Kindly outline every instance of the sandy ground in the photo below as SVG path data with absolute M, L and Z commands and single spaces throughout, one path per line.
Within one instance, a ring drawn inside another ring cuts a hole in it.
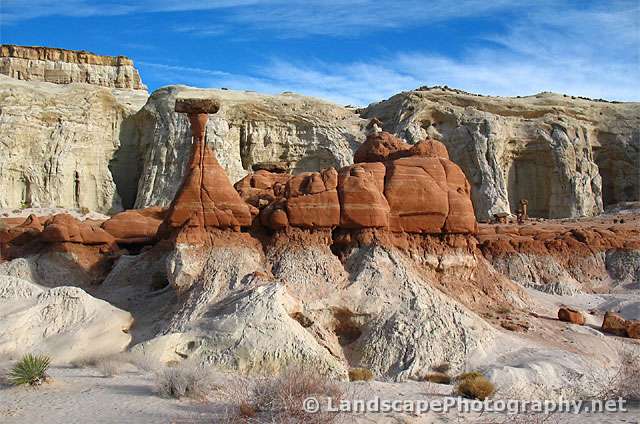
M 224 400 L 214 395 L 210 401 L 177 400 L 163 398 L 155 393 L 153 374 L 140 372 L 132 367 L 119 375 L 103 378 L 97 370 L 90 368 L 54 368 L 49 371 L 53 381 L 38 388 L 0 386 L 0 422 L 5 424 L 20 423 L 45 423 L 49 424 L 98 423 L 211 423 L 219 422 L 226 407 Z M 335 422 L 368 423 L 503 423 L 515 422 L 528 423 L 554 422 L 571 423 L 640 423 L 640 404 L 630 404 L 627 412 L 605 413 L 555 414 L 548 416 L 527 417 L 490 413 L 460 413 L 455 410 L 445 414 L 431 412 L 418 416 L 400 413 L 343 414 Z M 392 383 L 373 382 L 369 383 L 344 383 L 346 399 L 373 399 L 377 396 L 381 399 L 422 400 L 445 400 L 444 395 L 450 393 L 451 386 L 420 382 Z M 222 377 L 220 385 L 225 381 Z

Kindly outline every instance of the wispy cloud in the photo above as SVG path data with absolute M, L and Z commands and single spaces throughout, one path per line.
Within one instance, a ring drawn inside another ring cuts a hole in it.
M 304 61 L 280 51 L 271 59 L 236 74 L 215 69 L 192 68 L 160 63 L 138 62 L 144 78 L 149 77 L 166 84 L 181 83 L 209 87 L 225 87 L 269 92 L 294 91 L 343 103 L 363 105 L 421 85 L 443 84 L 479 93 L 497 95 L 524 95 L 546 90 L 586 96 L 622 100 L 640 100 L 640 6 L 637 0 L 625 0 L 606 2 L 539 1 L 475 0 L 456 2 L 445 0 L 418 1 L 412 0 L 181 0 L 141 0 L 134 2 L 116 1 L 60 0 L 2 0 L 1 19 L 16 22 L 39 16 L 58 15 L 72 16 L 123 15 L 135 13 L 174 13 L 196 10 L 210 11 L 216 15 L 215 25 L 192 21 L 169 28 L 177 33 L 203 37 L 220 35 L 230 28 L 242 28 L 253 32 L 268 31 L 271 37 L 357 36 L 392 29 L 402 30 L 412 26 L 423 26 L 465 17 L 496 16 L 507 10 L 510 18 L 491 35 L 482 34 L 483 38 L 452 55 L 436 55 L 426 48 L 409 50 L 400 46 L 383 57 L 368 57 L 366 53 L 358 54 L 351 62 Z
M 248 89 L 273 93 L 284 91 L 294 91 L 331 100 L 338 103 L 364 105 L 422 85 L 447 85 L 477 93 L 508 96 L 533 94 L 542 91 L 551 91 L 591 97 L 630 101 L 640 101 L 640 59 L 638 55 L 640 10 L 636 4 L 623 2 L 614 7 L 585 10 L 566 10 L 562 17 L 554 13 L 540 13 L 530 14 L 514 22 L 508 31 L 491 37 L 491 43 L 485 43 L 484 47 L 467 51 L 459 57 L 455 58 L 418 51 L 392 53 L 387 57 L 347 63 L 330 63 L 319 61 L 301 63 L 295 59 L 275 58 L 242 74 L 236 74 L 198 69 L 191 72 L 177 72 L 167 68 L 144 69 L 145 73 L 154 72 L 168 83 L 177 76 L 181 82 L 203 86 Z
M 33 0 L 28 2 L 23 0 L 3 0 L 0 18 L 6 24 L 47 16 L 65 16 L 78 17 L 109 16 L 148 13 L 169 13 L 193 11 L 204 11 L 199 21 L 191 25 L 191 32 L 204 36 L 215 35 L 224 28 L 237 28 L 239 24 L 244 28 L 260 31 L 269 31 L 279 36 L 288 38 L 318 35 L 343 36 L 360 34 L 364 31 L 374 32 L 382 30 L 406 28 L 420 24 L 431 24 L 454 18 L 485 15 L 507 7 L 511 9 L 537 5 L 548 0 L 514 2 L 510 0 L 462 0 L 455 2 L 448 0 L 349 0 L 193 0 L 140 0 L 136 1 L 104 0 L 97 2 L 93 0 Z M 205 11 L 216 12 L 216 31 L 212 32 L 208 24 L 213 16 Z M 226 11 L 223 19 L 217 14 L 220 10 Z

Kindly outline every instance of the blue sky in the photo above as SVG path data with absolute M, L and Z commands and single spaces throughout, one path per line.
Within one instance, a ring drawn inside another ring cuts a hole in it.
M 176 82 L 200 87 L 223 87 L 271 93 L 290 91 L 320 97 L 342 104 L 364 105 L 422 85 L 444 85 L 482 94 L 515 96 L 547 91 L 626 101 L 640 101 L 640 1 L 496 0 L 423 1 L 405 0 L 216 0 L 142 0 L 134 1 L 100 0 L 0 0 L 0 40 L 4 43 L 39 45 L 86 50 L 105 55 L 126 55 L 133 59 L 150 91 Z

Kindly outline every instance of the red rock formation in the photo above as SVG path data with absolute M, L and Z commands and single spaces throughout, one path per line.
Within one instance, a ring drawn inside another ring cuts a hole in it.
M 616 313 L 610 312 L 606 312 L 604 318 L 602 326 L 602 331 L 608 333 L 620 336 L 627 336 L 626 321 L 623 317 Z
M 571 308 L 564 307 L 559 309 L 558 314 L 558 319 L 561 321 L 572 323 L 580 325 L 584 325 L 585 321 L 583 314 L 579 311 Z
M 128 210 L 117 214 L 102 224 L 102 228 L 114 237 L 118 243 L 126 244 L 130 244 L 134 243 L 139 244 L 151 243 L 155 240 L 158 229 L 164 219 L 165 209 L 160 207 L 152 207 L 139 210 Z
M 476 223 L 470 196 L 470 187 L 464 175 L 458 166 L 448 160 L 446 149 L 441 143 L 431 140 L 426 140 L 412 147 L 388 133 L 380 132 L 369 136 L 355 154 L 357 164 L 341 169 L 339 175 L 332 169 L 317 173 L 307 173 L 292 177 L 284 174 L 274 174 L 263 171 L 246 177 L 235 185 L 244 200 L 261 210 L 259 223 L 273 229 L 282 229 L 291 226 L 306 228 L 323 228 L 340 226 L 346 228 L 388 228 L 396 232 L 429 233 L 468 233 L 476 231 Z
M 640 320 L 627 320 L 626 324 L 626 328 L 627 336 L 631 338 L 638 339 L 640 339 Z
M 410 150 L 411 146 L 400 139 L 389 133 L 383 131 L 368 135 L 365 141 L 357 150 L 354 155 L 354 163 L 369 162 L 382 162 L 392 158 L 392 155 L 396 154 L 399 152 Z
M 354 163 L 371 162 L 382 162 L 407 157 L 417 156 L 424 157 L 431 157 L 449 159 L 448 151 L 445 145 L 437 140 L 429 139 L 423 140 L 412 146 L 391 134 L 383 131 L 370 134 L 362 145 L 360 145 L 354 155 Z
M 198 242 L 207 239 L 206 230 L 216 228 L 227 228 L 238 230 L 242 226 L 251 225 L 252 217 L 249 205 L 243 201 L 231 184 L 224 170 L 219 164 L 213 152 L 205 143 L 205 134 L 208 112 L 216 113 L 220 105 L 208 99 L 187 99 L 176 103 L 176 111 L 189 113 L 194 143 L 194 148 L 185 178 L 172 203 L 158 232 L 159 236 L 165 238 L 178 233 L 177 241 Z
M 390 207 L 384 195 L 384 184 L 386 169 L 382 163 L 362 163 L 340 169 L 338 184 L 338 191 L 341 209 L 340 227 L 350 228 L 389 227 L 389 221 Z
M 110 234 L 98 227 L 92 226 L 86 223 L 79 221 L 70 215 L 66 214 L 58 214 L 46 221 L 44 225 L 44 229 L 41 234 L 41 239 L 46 242 L 51 243 L 76 243 L 86 245 L 115 245 L 115 238 Z

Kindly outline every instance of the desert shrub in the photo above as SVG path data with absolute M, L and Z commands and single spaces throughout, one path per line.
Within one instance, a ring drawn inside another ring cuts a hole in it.
M 457 393 L 461 396 L 473 399 L 484 400 L 495 393 L 495 386 L 487 378 L 482 375 L 473 375 L 463 379 L 460 379 L 456 387 Z
M 470 372 L 465 372 L 455 377 L 455 381 L 460 381 L 471 378 L 479 377 L 483 377 L 485 376 L 481 373 L 477 371 L 468 371 Z
M 85 215 L 89 214 L 91 212 L 89 208 L 82 206 L 84 207 L 80 207 L 79 210 L 80 214 Z
M 154 371 L 158 371 L 162 367 L 162 363 L 160 359 L 154 355 L 142 352 L 135 351 L 137 352 L 131 352 L 127 355 L 127 359 L 129 363 L 130 363 L 140 370 L 149 372 Z
M 114 357 L 108 357 L 97 360 L 95 366 L 100 373 L 105 377 L 112 377 L 121 374 L 124 369 L 125 364 L 120 358 Z
M 432 370 L 436 372 L 442 373 L 446 373 L 450 371 L 450 364 L 445 362 L 444 362 L 431 367 Z
M 349 381 L 369 381 L 373 380 L 374 376 L 373 372 L 371 370 L 364 368 L 353 368 L 349 370 Z
M 337 383 L 333 382 L 313 369 L 294 367 L 285 370 L 276 376 L 259 378 L 253 381 L 249 380 L 238 381 L 226 388 L 225 398 L 230 400 L 230 409 L 224 422 L 285 422 L 296 423 L 301 422 L 314 424 L 334 422 L 338 416 L 334 413 L 323 411 L 311 414 L 304 411 L 304 400 L 310 397 L 315 397 L 322 403 L 327 397 L 331 397 L 337 403 L 344 395 L 343 391 Z
M 9 372 L 8 379 L 11 384 L 16 385 L 27 385 L 36 386 L 41 384 L 49 378 L 46 373 L 50 365 L 51 359 L 45 355 L 41 355 L 25 354 Z
M 172 397 L 178 399 L 185 397 L 196 399 L 204 399 L 213 387 L 211 373 L 206 367 L 189 361 L 185 361 L 174 367 L 167 367 L 156 374 L 156 389 L 159 394 L 164 397 Z
M 425 376 L 424 380 L 434 383 L 439 384 L 450 384 L 451 382 L 451 377 L 445 373 L 439 372 L 432 372 L 434 373 L 429 373 Z
M 596 398 L 601 399 L 614 399 L 620 397 L 629 400 L 640 400 L 640 352 L 634 351 L 629 347 L 620 352 L 621 363 L 617 370 L 611 375 L 598 384 Z

